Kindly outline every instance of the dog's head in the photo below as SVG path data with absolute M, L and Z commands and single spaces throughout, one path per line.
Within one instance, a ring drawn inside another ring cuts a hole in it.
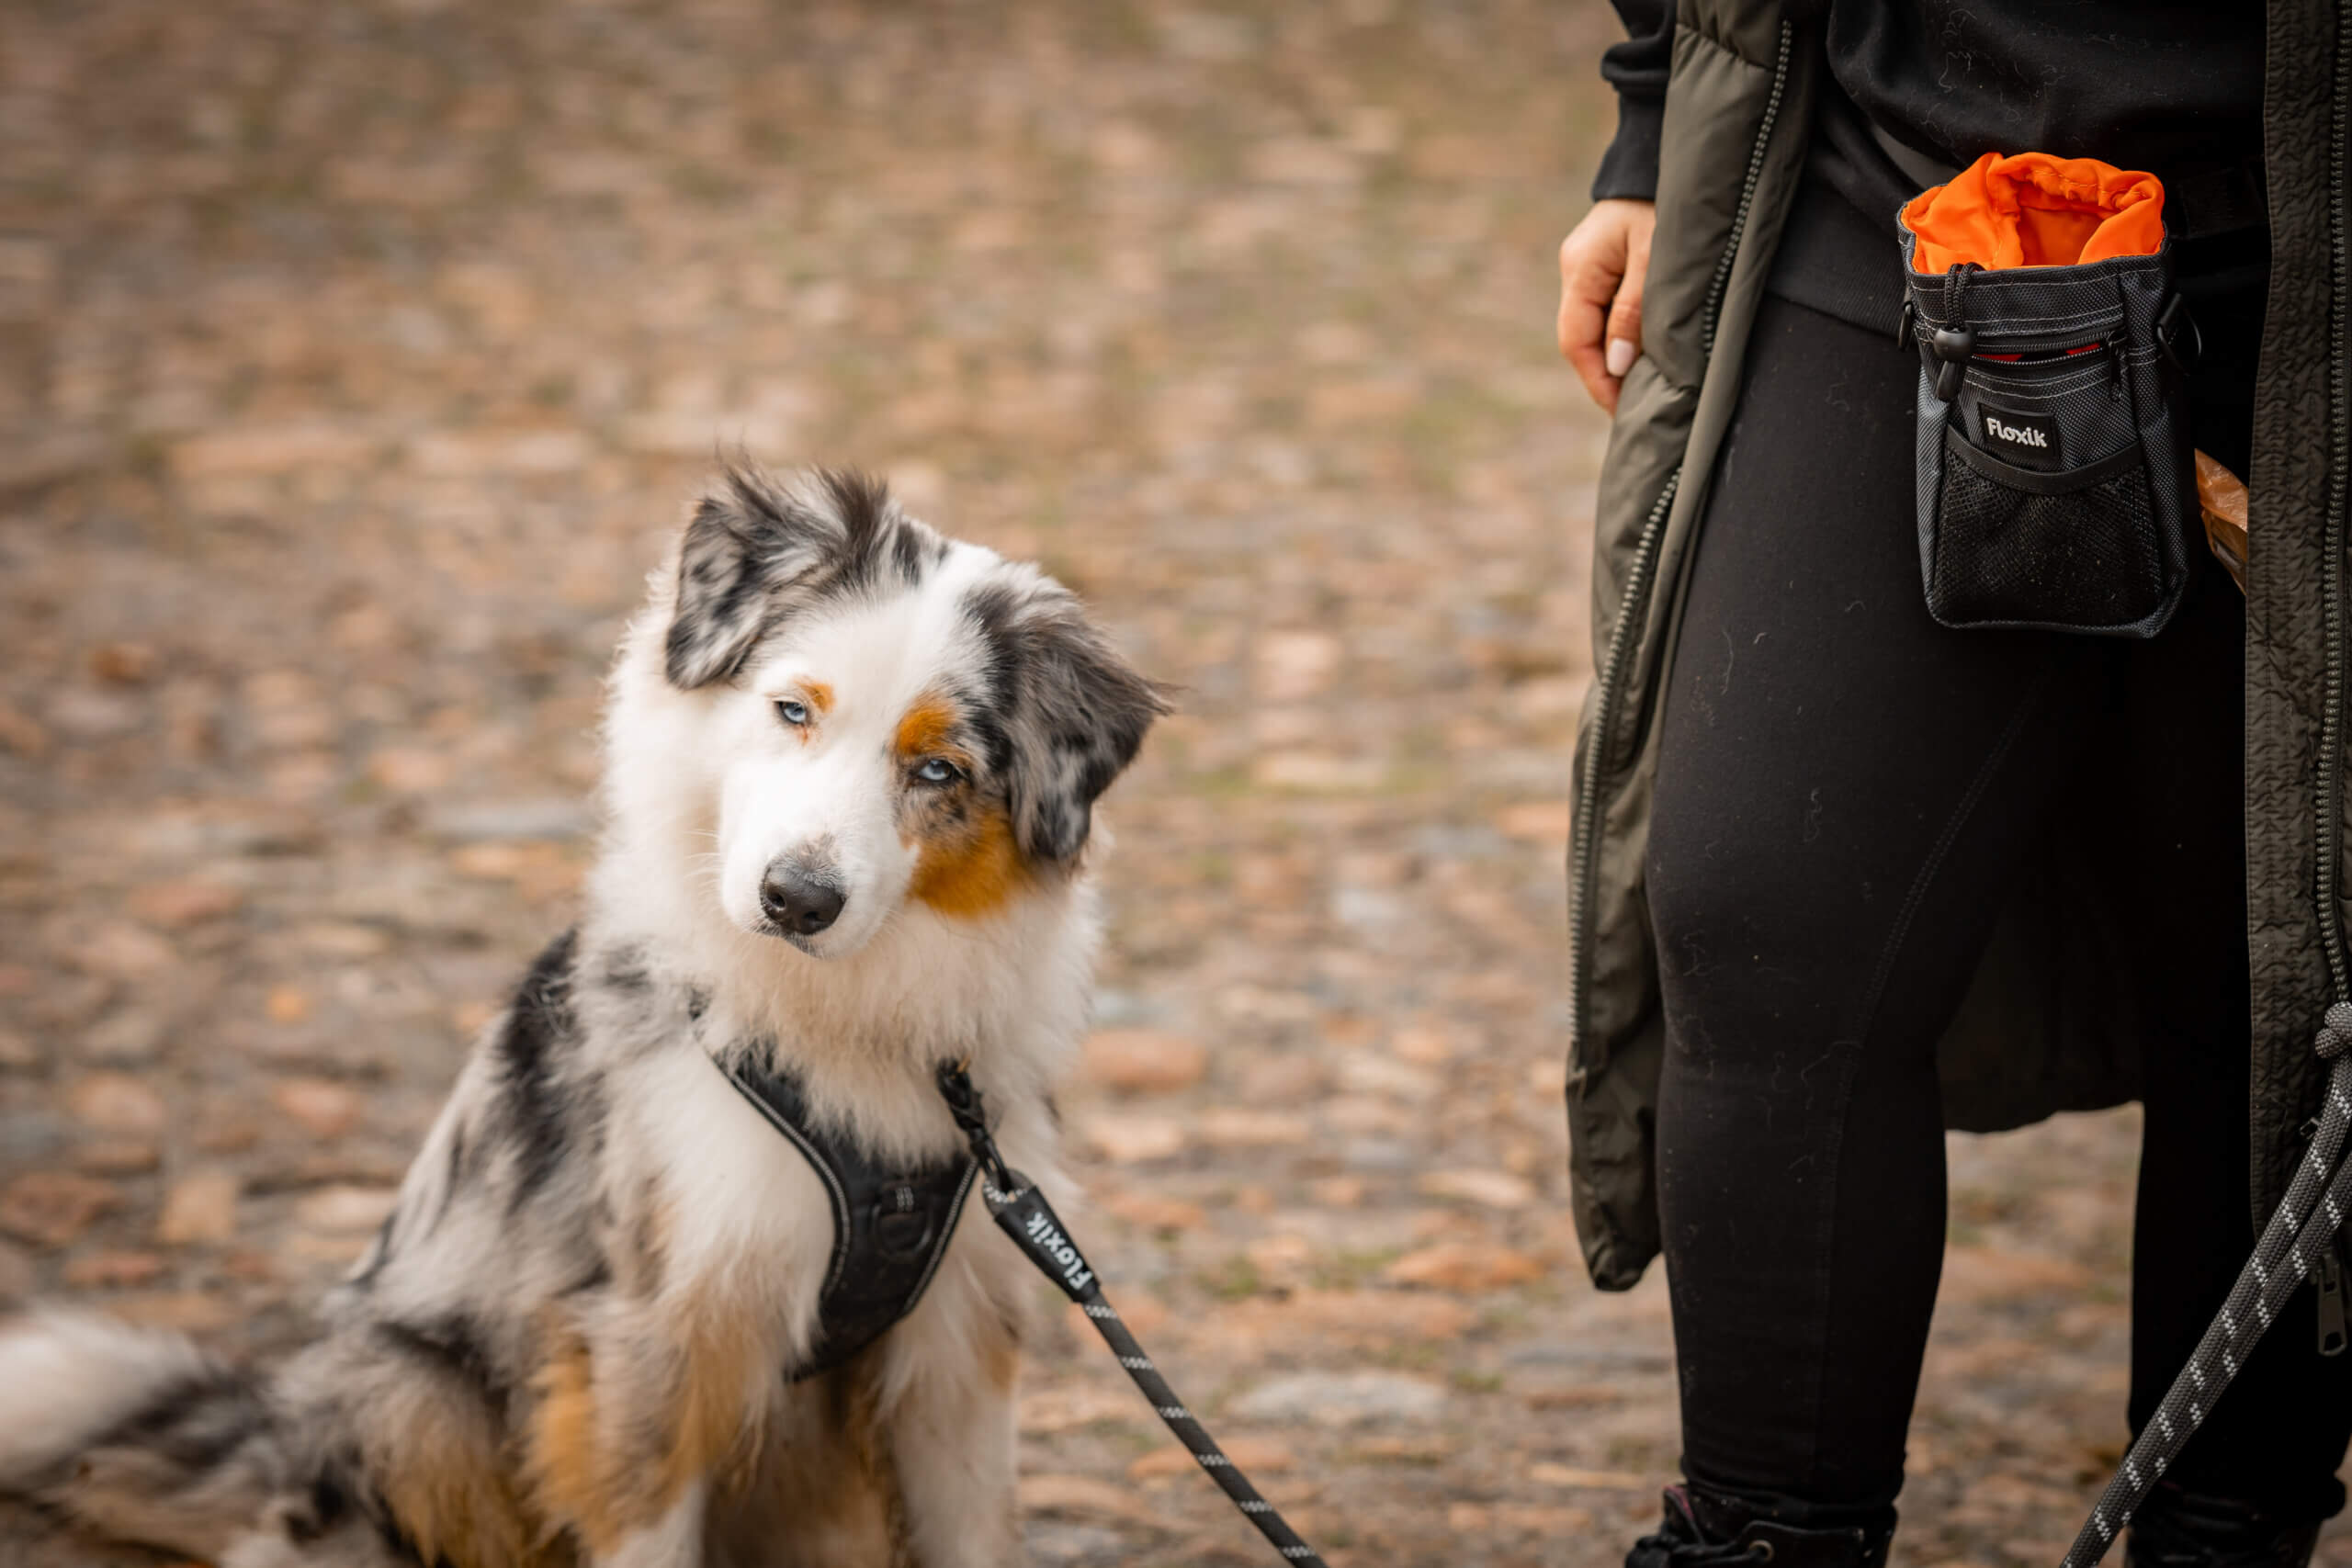
M 738 467 L 696 510 L 680 542 L 662 653 L 666 682 L 705 705 L 695 730 L 710 748 L 699 769 L 716 791 L 718 903 L 733 924 L 826 958 L 854 953 L 910 903 L 953 919 L 983 919 L 1072 869 L 1089 838 L 1093 802 L 1128 763 L 1165 704 L 1158 689 L 1120 659 L 1068 591 L 1033 568 L 946 538 L 903 514 L 877 480 L 824 471 L 783 483 Z

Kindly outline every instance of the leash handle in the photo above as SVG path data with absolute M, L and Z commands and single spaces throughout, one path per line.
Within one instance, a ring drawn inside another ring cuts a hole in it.
M 1030 1261 L 1080 1307 L 1167 1427 L 1287 1562 L 1325 1568 L 1324 1560 L 1295 1532 L 1178 1396 L 1103 1294 L 1100 1281 L 1039 1188 L 1004 1165 L 982 1114 L 979 1093 L 961 1064 L 949 1063 L 939 1067 L 939 1086 L 986 1177 L 981 1189 L 991 1216 Z

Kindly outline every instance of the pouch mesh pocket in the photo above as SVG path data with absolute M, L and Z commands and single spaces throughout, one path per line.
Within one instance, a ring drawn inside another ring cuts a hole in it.
M 2157 611 L 2165 601 L 2165 547 L 2144 467 L 2134 451 L 2129 465 L 2062 491 L 2015 488 L 1951 452 L 1949 442 L 1938 494 L 1939 525 L 1928 596 L 1931 611 L 1947 625 L 2022 622 L 2087 628 L 2129 626 Z
M 1982 269 L 1965 263 L 1929 276 L 1912 270 L 1918 237 L 1899 220 L 1907 285 L 1904 337 L 1920 355 L 1916 428 L 1916 524 L 1927 606 L 1936 622 L 1953 628 L 2028 629 L 2143 638 L 2157 635 L 2178 604 L 2199 558 L 2190 551 L 2197 515 L 2187 435 L 2187 363 L 2179 353 L 2186 315 L 2173 288 L 2170 242 L 2153 254 L 2116 254 L 2092 263 Z

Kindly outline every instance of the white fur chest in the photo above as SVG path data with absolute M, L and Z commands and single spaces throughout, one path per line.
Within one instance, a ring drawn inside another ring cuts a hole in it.
M 619 1118 L 629 1130 L 625 1158 L 645 1168 L 619 1175 L 644 1179 L 653 1197 L 662 1292 L 697 1298 L 713 1294 L 752 1308 L 773 1322 L 788 1359 L 798 1359 L 813 1342 L 820 1298 L 835 1239 L 832 1212 L 821 1179 L 806 1158 L 748 1102 L 719 1068 L 696 1048 L 662 1050 L 635 1067 Z

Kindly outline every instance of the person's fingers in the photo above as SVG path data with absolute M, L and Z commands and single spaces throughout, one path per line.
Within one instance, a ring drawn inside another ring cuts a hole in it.
M 1556 327 L 1560 350 L 1577 372 L 1589 395 L 1605 411 L 1614 412 L 1623 378 L 1640 354 L 1641 305 L 1655 217 L 1652 202 L 1616 198 L 1597 203 L 1564 242 L 1561 250 L 1562 295 Z
M 1609 374 L 1622 381 L 1637 356 L 1641 345 L 1642 305 L 1649 258 L 1650 227 L 1645 223 L 1629 225 L 1626 259 L 1623 280 L 1617 288 L 1605 330 L 1605 367 Z
M 1615 380 L 1606 367 L 1601 331 L 1606 313 L 1600 307 L 1587 303 L 1563 304 L 1562 343 L 1564 354 L 1589 396 L 1604 409 L 1613 409 Z
M 1581 227 L 1564 243 L 1561 254 L 1562 291 L 1557 324 L 1559 346 L 1591 398 L 1605 410 L 1614 410 L 1617 383 L 1606 362 L 1603 341 L 1611 303 L 1620 283 L 1619 270 L 1601 254 L 1592 233 Z

